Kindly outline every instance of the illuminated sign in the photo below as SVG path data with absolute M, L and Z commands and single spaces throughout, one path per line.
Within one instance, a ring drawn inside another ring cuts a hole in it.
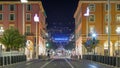
M 56 41 L 68 41 L 68 38 L 55 38 Z

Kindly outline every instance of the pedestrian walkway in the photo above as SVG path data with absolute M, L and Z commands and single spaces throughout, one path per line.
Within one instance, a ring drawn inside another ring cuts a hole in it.
M 88 60 L 81 60 L 81 63 L 85 64 L 91 67 L 92 68 L 118 68 L 110 65 L 109 65 L 101 63 Z
M 60 59 L 56 59 L 44 60 L 32 60 L 27 62 L 23 62 L 15 64 L 2 67 L 0 67 L 1 68 L 116 68 L 108 65 L 107 65 L 96 62 L 91 61 L 87 60 L 80 60 L 74 59 L 70 59 L 66 58 L 68 59 L 63 58 L 63 60 L 61 57 Z

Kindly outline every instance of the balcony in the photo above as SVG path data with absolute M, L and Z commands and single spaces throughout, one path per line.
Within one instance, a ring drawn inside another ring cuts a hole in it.
M 25 32 L 25 35 L 28 36 L 34 36 L 34 34 L 29 32 Z

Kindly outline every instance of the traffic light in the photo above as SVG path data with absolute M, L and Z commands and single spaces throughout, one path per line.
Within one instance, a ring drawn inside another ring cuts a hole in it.
M 49 47 L 49 43 L 47 41 L 46 46 L 47 47 Z

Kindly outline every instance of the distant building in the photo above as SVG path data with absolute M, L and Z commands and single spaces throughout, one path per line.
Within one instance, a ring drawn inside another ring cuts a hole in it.
M 97 39 L 99 40 L 99 44 L 98 45 L 95 49 L 96 54 L 107 55 L 108 53 L 108 11 L 107 13 L 108 9 L 108 5 L 106 0 L 98 0 L 100 1 L 92 0 L 80 0 L 78 4 L 77 10 L 76 11 L 74 15 L 75 21 L 75 27 L 76 43 L 76 49 L 78 50 L 75 50 L 81 54 L 85 54 L 87 53 L 85 48 L 83 44 L 82 45 L 83 41 L 86 41 L 87 29 L 87 24 L 85 23 L 88 23 L 88 33 L 96 33 L 97 35 Z M 111 1 L 110 8 L 110 30 L 111 28 L 110 33 L 110 54 L 111 56 L 116 55 L 116 52 L 118 52 L 118 49 L 120 54 L 120 45 L 118 45 L 118 41 L 120 42 L 118 34 L 116 31 L 116 29 L 120 29 L 120 1 L 118 0 L 109 0 Z M 88 18 L 83 15 L 87 12 L 86 11 L 87 7 L 89 7 L 90 11 Z
M 36 39 L 36 22 L 34 22 L 34 15 L 37 14 L 38 14 L 40 21 L 38 22 L 37 23 L 38 28 L 37 29 L 38 29 L 37 34 L 37 42 L 38 40 L 37 46 L 39 46 L 39 51 L 36 51 L 40 53 L 38 54 L 43 54 L 45 53 L 46 45 L 45 47 L 46 38 L 45 40 L 46 30 L 46 15 L 41 1 L 29 1 L 28 3 L 24 3 L 24 5 L 19 1 L 13 1 L 3 0 L 5 1 L 0 1 L 0 31 L 1 29 L 5 30 L 9 28 L 17 28 L 20 32 L 21 34 L 26 35 L 27 39 L 28 40 L 32 42 L 35 48 L 36 43 L 35 45 L 36 41 L 35 41 Z M 35 52 L 35 50 L 33 47 L 32 50 L 33 48 Z

